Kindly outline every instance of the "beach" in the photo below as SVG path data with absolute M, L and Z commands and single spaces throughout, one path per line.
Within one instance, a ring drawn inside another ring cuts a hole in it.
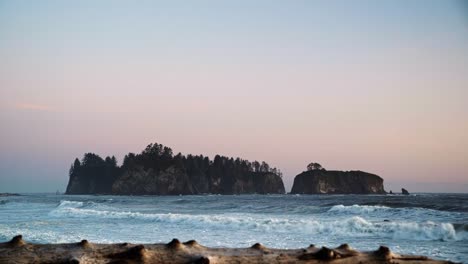
M 201 264 L 216 263 L 220 264 L 229 263 L 323 263 L 331 262 L 344 264 L 349 263 L 414 263 L 440 264 L 453 262 L 432 260 L 424 256 L 402 255 L 391 252 L 387 247 L 380 246 L 377 250 L 369 252 L 359 252 L 353 249 L 348 244 L 343 244 L 333 249 L 311 245 L 307 248 L 297 249 L 271 249 L 257 243 L 248 248 L 213 248 L 205 247 L 193 240 L 182 243 L 176 238 L 166 244 L 131 244 L 127 243 L 113 244 L 96 244 L 83 240 L 77 243 L 63 244 L 30 244 L 25 242 L 20 235 L 14 237 L 10 242 L 0 243 L 0 263 L 114 263 L 188 263 Z

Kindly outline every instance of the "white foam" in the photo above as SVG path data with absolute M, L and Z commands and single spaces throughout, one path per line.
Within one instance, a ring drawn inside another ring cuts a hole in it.
M 332 235 L 349 237 L 356 236 L 382 237 L 411 240 L 457 240 L 464 239 L 467 237 L 458 237 L 453 225 L 449 223 L 419 222 L 373 222 L 359 216 L 355 216 L 337 220 L 317 219 L 311 219 L 304 217 L 291 217 L 285 218 L 254 214 L 211 214 L 207 215 L 147 213 L 109 210 L 96 210 L 96 208 L 86 208 L 80 207 L 80 202 L 64 202 L 48 214 L 53 217 L 79 218 L 126 219 L 133 219 L 138 221 L 158 223 L 160 225 L 174 225 L 192 228 L 214 228 L 228 230 L 238 230 L 243 229 L 263 231 L 295 232 L 310 235 Z M 364 210 L 386 210 L 386 208 L 368 206 Z M 361 206 L 356 207 L 347 207 L 355 210 L 363 210 Z M 337 206 L 335 210 L 341 210 L 342 206 Z
M 58 208 L 62 208 L 66 207 L 69 208 L 73 208 L 82 207 L 83 206 L 83 202 L 75 201 L 61 200 L 59 206 L 58 204 Z
M 336 205 L 332 207 L 327 211 L 330 212 L 351 213 L 368 213 L 380 211 L 387 211 L 391 209 L 393 209 L 392 208 L 384 206 L 380 206 L 360 205 L 355 205 L 357 204 L 349 206 L 341 205 Z
M 462 239 L 461 237 L 457 237 L 457 235 L 453 225 L 449 223 L 436 223 L 429 221 L 423 223 L 405 222 L 393 222 L 381 227 L 384 232 L 392 233 L 394 238 L 413 240 L 441 240 L 445 241 Z

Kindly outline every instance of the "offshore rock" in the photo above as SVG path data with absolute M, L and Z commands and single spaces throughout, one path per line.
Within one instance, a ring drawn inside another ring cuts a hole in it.
M 257 161 L 251 162 L 238 158 L 232 158 L 216 155 L 213 160 L 201 155 L 197 156 L 189 155 L 185 156 L 181 154 L 173 155 L 171 148 L 158 144 L 150 144 L 139 154 L 130 153 L 126 155 L 121 166 L 117 166 L 117 161 L 114 156 L 103 159 L 99 155 L 92 153 L 86 153 L 81 161 L 76 158 L 69 171 L 69 179 L 66 194 L 102 194 L 125 195 L 183 195 L 206 194 L 284 194 L 285 190 L 280 171 L 271 167 L 266 163 Z
M 361 171 L 329 171 L 321 169 L 323 170 L 312 170 L 303 172 L 295 177 L 293 186 L 291 192 L 293 194 L 384 194 L 386 193 L 383 186 L 383 179 L 377 175 Z
M 96 184 L 84 178 L 77 177 L 70 179 L 66 194 L 104 194 L 127 195 L 187 195 L 211 193 L 216 194 L 281 194 L 286 193 L 282 179 L 277 175 L 272 173 L 246 172 L 236 177 L 229 178 L 225 177 L 211 177 L 205 174 L 197 175 L 197 178 L 193 177 L 182 169 L 174 167 L 169 167 L 168 169 L 157 172 L 151 169 L 136 168 L 125 172 L 113 182 L 109 183 L 111 187 L 111 192 L 102 192 L 96 191 Z

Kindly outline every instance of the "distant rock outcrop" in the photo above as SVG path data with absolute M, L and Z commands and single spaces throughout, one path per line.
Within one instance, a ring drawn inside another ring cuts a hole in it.
M 293 194 L 384 194 L 386 193 L 383 186 L 383 179 L 377 175 L 361 171 L 329 171 L 323 169 L 319 170 L 311 170 L 303 172 L 295 177 L 293 186 L 291 192 Z
M 401 189 L 403 195 L 409 195 L 410 193 L 404 188 Z
M 271 193 L 280 194 L 285 192 L 284 186 L 280 171 L 264 162 L 250 162 L 246 160 L 230 158 L 216 155 L 213 161 L 207 157 L 190 155 L 184 156 L 180 153 L 174 156 L 171 149 L 158 144 L 150 144 L 144 151 L 139 154 L 130 153 L 126 155 L 122 166 L 118 166 L 115 157 L 108 157 L 104 159 L 93 153 L 87 153 L 81 161 L 76 159 L 70 170 L 70 179 L 67 187 L 66 194 L 107 194 L 130 195 L 184 195 L 210 193 L 217 194 L 250 194 L 254 193 L 265 194 Z
M 14 193 L 0 193 L 0 197 L 15 196 L 20 196 L 20 194 Z

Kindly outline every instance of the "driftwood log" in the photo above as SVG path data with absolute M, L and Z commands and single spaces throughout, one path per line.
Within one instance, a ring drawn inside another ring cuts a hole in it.
M 0 263 L 95 263 L 152 263 L 197 263 L 201 264 L 214 263 L 329 263 L 339 264 L 360 263 L 418 263 L 422 264 L 451 263 L 446 261 L 433 260 L 423 256 L 401 255 L 391 252 L 389 248 L 381 246 L 375 251 L 365 252 L 360 252 L 353 249 L 348 245 L 344 244 L 336 248 L 318 247 L 312 245 L 302 249 L 278 249 L 268 248 L 258 243 L 248 248 L 211 248 L 203 246 L 193 240 L 183 243 L 175 239 L 166 244 L 132 244 L 128 243 L 112 244 L 96 244 L 83 240 L 77 243 L 59 244 L 37 244 L 27 243 L 20 234 L 8 242 L 0 243 Z

